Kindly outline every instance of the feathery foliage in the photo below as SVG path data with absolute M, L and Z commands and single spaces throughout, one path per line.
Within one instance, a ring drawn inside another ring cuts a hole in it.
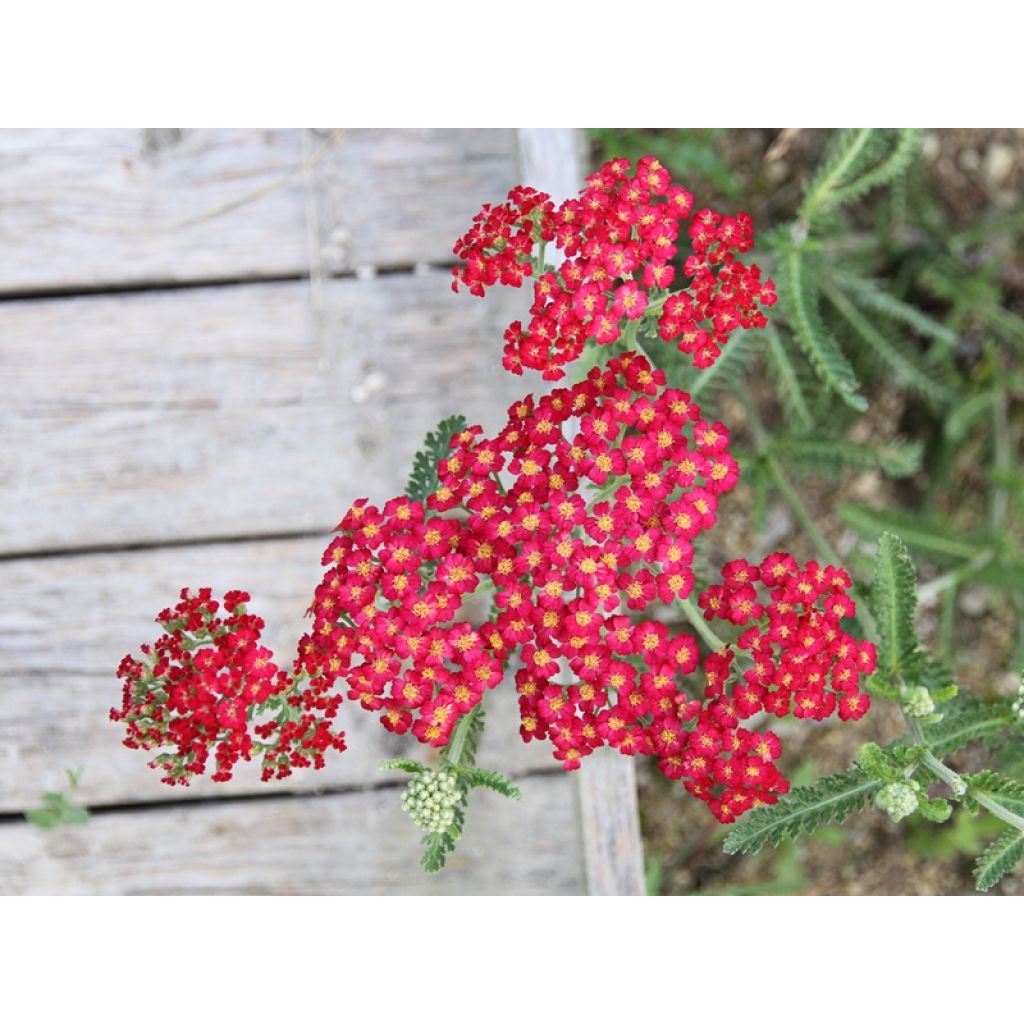
M 988 846 L 977 859 L 974 871 L 978 891 L 987 891 L 999 881 L 1011 870 L 1024 860 L 1024 831 L 1010 826 Z
M 452 438 L 466 428 L 467 422 L 464 416 L 455 415 L 440 422 L 434 431 L 427 434 L 422 447 L 414 456 L 412 471 L 406 489 L 406 495 L 414 501 L 425 502 L 428 496 L 438 488 L 438 462 L 447 456 Z
M 876 447 L 856 444 L 841 440 L 795 437 L 776 435 L 765 444 L 764 451 L 790 466 L 813 470 L 824 475 L 835 476 L 845 471 L 878 468 L 891 478 L 909 477 L 920 469 L 923 447 L 920 442 L 895 441 L 889 445 Z
M 892 681 L 902 676 L 916 684 L 920 660 L 913 620 L 916 603 L 916 574 L 905 545 L 894 534 L 885 533 L 879 538 L 871 596 L 871 607 L 879 633 L 878 656 L 879 670 Z
M 853 370 L 833 336 L 829 334 L 821 318 L 818 306 L 818 293 L 806 271 L 802 251 L 794 246 L 783 254 L 780 269 L 780 300 L 796 339 L 822 381 L 845 402 L 859 412 L 867 408 L 866 400 L 858 393 L 860 385 Z
M 813 784 L 795 788 L 780 798 L 776 804 L 762 807 L 747 813 L 728 833 L 723 846 L 726 853 L 756 853 L 767 844 L 778 846 L 783 840 L 810 834 L 822 825 L 842 822 L 852 814 L 864 809 L 871 795 L 882 786 L 882 782 L 856 767 L 848 771 L 826 777 Z
M 488 788 L 504 796 L 521 801 L 522 795 L 520 789 L 514 782 L 499 772 L 471 766 L 458 769 L 457 774 L 470 788 Z
M 825 284 L 823 291 L 824 296 L 849 325 L 868 351 L 899 379 L 906 386 L 940 407 L 952 401 L 954 393 L 910 346 L 886 332 L 863 313 L 839 290 Z
M 1006 702 L 987 703 L 961 696 L 945 713 L 941 721 L 925 726 L 924 733 L 930 749 L 938 756 L 942 757 L 956 752 L 975 740 L 990 741 L 1001 737 L 1014 728 L 1014 720 L 1009 706 Z

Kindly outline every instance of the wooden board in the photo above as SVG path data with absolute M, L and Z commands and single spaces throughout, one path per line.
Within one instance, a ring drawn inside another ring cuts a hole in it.
M 513 803 L 491 792 L 472 792 L 466 831 L 444 872 L 427 876 L 419 869 L 418 831 L 399 806 L 397 790 L 274 800 L 218 801 L 207 804 L 98 815 L 85 824 L 43 833 L 22 822 L 0 823 L 0 894 L 168 894 L 535 895 L 580 894 L 584 891 L 583 864 L 574 853 L 580 846 L 575 787 L 562 775 L 525 779 L 522 803 Z
M 448 274 L 436 272 L 324 283 L 324 319 L 313 322 L 306 283 L 283 283 L 105 297 L 0 303 L 0 554 L 181 540 L 244 537 L 330 529 L 355 497 L 382 499 L 403 490 L 413 452 L 438 420 L 457 411 L 494 429 L 508 406 L 527 386 L 500 370 L 501 335 L 508 322 L 520 313 L 525 293 L 506 290 L 487 302 L 450 291 Z
M 72 291 L 102 287 L 305 274 L 308 266 L 304 180 L 300 175 L 241 207 L 213 216 L 215 210 L 273 183 L 303 163 L 301 130 L 243 129 L 228 130 L 138 129 L 78 130 L 8 129 L 0 134 L 0 289 L 4 294 L 51 290 Z
M 122 657 L 160 634 L 153 620 L 161 609 L 175 602 L 181 587 L 211 585 L 218 594 L 238 586 L 253 593 L 252 609 L 269 624 L 263 638 L 285 665 L 289 664 L 306 623 L 304 612 L 322 572 L 319 561 L 325 540 L 304 540 L 210 545 L 0 562 L 0 693 L 0 813 L 21 811 L 38 803 L 40 792 L 64 785 L 64 769 L 82 770 L 80 800 L 92 806 L 267 791 L 255 764 L 243 767 L 228 786 L 201 779 L 186 789 L 166 787 L 146 764 L 148 755 L 122 747 L 123 729 L 108 720 L 109 707 L 120 702 L 120 686 L 114 674 Z M 332 757 L 324 771 L 305 771 L 269 787 L 300 790 L 378 785 L 387 779 L 377 768 L 382 759 L 412 753 L 421 757 L 429 752 L 411 739 L 392 736 L 369 714 L 347 704 L 343 712 L 349 750 Z M 514 773 L 558 769 L 548 746 L 520 741 L 516 695 L 510 678 L 487 697 L 488 721 L 480 763 Z
M 366 129 L 309 131 L 304 138 L 300 129 L 125 129 L 91 130 L 6 129 L 0 137 L 0 294 L 68 292 L 118 287 L 307 276 L 310 264 L 309 239 L 315 239 L 314 263 L 328 272 L 346 272 L 362 266 L 409 267 L 422 262 L 451 262 L 451 247 L 483 201 L 500 201 L 515 182 L 515 134 L 509 129 Z
M 452 263 L 452 245 L 466 231 L 482 203 L 500 203 L 518 181 L 516 132 L 512 129 L 362 129 L 349 132 L 313 171 L 317 226 L 323 272 L 331 274 L 347 272 L 363 267 L 411 266 L 417 263 Z

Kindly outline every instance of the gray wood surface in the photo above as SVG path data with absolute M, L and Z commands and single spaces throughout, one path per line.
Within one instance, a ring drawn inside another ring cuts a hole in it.
M 322 270 L 326 273 L 344 273 L 364 267 L 412 266 L 416 263 L 453 263 L 452 247 L 484 202 L 499 203 L 518 181 L 516 132 L 512 129 L 421 129 L 360 129 L 349 132 L 311 172 Z
M 194 546 L 0 562 L 0 753 L 0 812 L 18 812 L 36 804 L 42 791 L 63 786 L 65 768 L 82 772 L 79 800 L 92 806 L 262 792 L 376 785 L 388 779 L 377 767 L 384 758 L 410 754 L 420 757 L 430 752 L 414 740 L 390 735 L 371 715 L 347 703 L 342 712 L 349 750 L 332 756 L 323 771 L 302 771 L 282 783 L 261 784 L 257 765 L 242 766 L 229 785 L 199 779 L 187 788 L 165 786 L 147 765 L 147 754 L 122 747 L 123 728 L 107 720 L 109 707 L 120 702 L 120 685 L 113 675 L 121 658 L 159 635 L 155 614 L 176 600 L 181 587 L 211 585 L 217 593 L 240 586 L 253 594 L 251 608 L 268 622 L 264 640 L 287 666 L 307 623 L 303 616 L 322 571 L 318 560 L 327 539 L 311 539 Z M 510 679 L 487 697 L 488 720 L 479 763 L 513 773 L 558 769 L 548 746 L 520 741 L 516 696 Z
M 308 261 L 303 179 L 300 175 L 241 207 L 213 216 L 220 207 L 272 184 L 304 162 L 300 129 L 254 129 L 225 130 L 147 129 L 80 130 L 52 129 L 3 130 L 0 144 L 0 293 L 58 289 L 68 291 L 102 287 L 305 274 Z
M 314 260 L 330 274 L 366 266 L 409 267 L 422 262 L 450 262 L 453 243 L 482 202 L 502 199 L 515 180 L 515 133 L 508 129 L 364 129 L 311 131 L 259 129 L 213 129 L 5 130 L 0 133 L 0 294 L 90 290 L 115 287 L 308 275 L 310 262 L 309 238 L 317 239 Z
M 0 553 L 330 530 L 354 497 L 384 498 L 403 490 L 412 455 L 438 420 L 459 411 L 493 429 L 524 385 L 500 368 L 501 332 L 522 306 L 524 294 L 504 290 L 487 302 L 450 291 L 446 272 L 424 274 L 325 281 L 323 321 L 310 313 L 308 284 L 299 282 L 0 304 L 3 369 L 0 393 Z
M 528 778 L 522 783 L 523 803 L 513 805 L 495 793 L 475 791 L 471 796 L 466 832 L 444 872 L 427 876 L 419 868 L 419 832 L 400 808 L 397 788 L 340 795 L 288 797 L 277 800 L 224 801 L 96 816 L 86 824 L 43 833 L 21 822 L 0 823 L 0 894 L 167 894 L 536 895 L 581 894 L 584 890 L 576 793 L 569 779 L 557 775 Z

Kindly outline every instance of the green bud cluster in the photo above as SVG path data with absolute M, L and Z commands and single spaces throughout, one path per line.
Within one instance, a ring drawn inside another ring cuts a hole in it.
M 919 788 L 914 782 L 896 782 L 884 786 L 875 796 L 875 805 L 881 810 L 888 814 L 894 822 L 898 821 L 914 812 L 919 806 Z
M 402 806 L 416 824 L 426 833 L 439 833 L 447 831 L 455 822 L 455 809 L 463 798 L 454 773 L 446 769 L 438 771 L 426 771 L 414 775 L 408 784 L 402 798 Z
M 926 718 L 935 712 L 935 704 L 931 694 L 925 686 L 909 686 L 904 688 L 902 695 L 902 707 L 905 713 L 910 717 L 921 719 Z

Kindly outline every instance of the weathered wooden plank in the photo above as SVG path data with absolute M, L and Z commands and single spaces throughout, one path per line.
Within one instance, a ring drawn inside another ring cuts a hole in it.
M 418 832 L 399 806 L 397 790 L 326 796 L 212 803 L 97 815 L 86 824 L 43 833 L 24 823 L 0 823 L 0 894 L 289 894 L 552 895 L 584 892 L 575 790 L 569 778 L 556 775 L 523 780 L 523 803 L 513 805 L 495 793 L 475 791 L 471 796 L 466 831 L 444 872 L 429 877 L 418 868 Z
M 464 233 L 483 202 L 500 203 L 518 180 L 516 132 L 512 129 L 366 129 L 351 131 L 313 171 L 322 269 L 327 273 L 347 272 L 363 266 L 387 266 L 451 262 L 453 242 Z
M 120 689 L 114 674 L 123 655 L 160 635 L 153 617 L 174 600 L 182 587 L 209 585 L 218 593 L 240 586 L 253 593 L 252 609 L 268 622 L 264 639 L 286 666 L 306 625 L 303 615 L 322 570 L 318 561 L 326 540 L 302 540 L 213 545 L 0 562 L 0 744 L 0 812 L 20 811 L 37 804 L 40 792 L 62 786 L 64 769 L 83 770 L 79 797 L 85 804 L 100 805 L 265 791 L 256 765 L 242 766 L 233 782 L 225 786 L 200 779 L 187 789 L 166 787 L 146 765 L 147 755 L 121 746 L 122 728 L 108 721 L 109 707 L 120 702 Z M 269 787 L 302 790 L 380 784 L 385 778 L 377 767 L 384 758 L 427 751 L 413 740 L 388 734 L 372 716 L 348 704 L 342 710 L 349 750 L 333 756 L 323 771 L 305 771 Z M 515 691 L 510 678 L 487 697 L 488 719 L 480 763 L 517 774 L 555 767 L 549 748 L 520 742 Z
M 487 302 L 451 292 L 445 272 L 391 276 L 368 281 L 337 280 L 324 283 L 324 321 L 313 324 L 306 283 L 287 283 L 0 304 L 0 553 L 329 529 L 354 497 L 384 498 L 403 488 L 412 454 L 439 419 L 458 411 L 493 428 L 524 384 L 500 370 L 503 327 L 522 309 L 523 293 L 504 290 Z
M 175 129 L 33 130 L 0 132 L 0 294 L 101 289 L 106 287 L 307 275 L 309 267 L 307 213 L 315 215 L 319 270 L 342 272 L 365 266 L 409 266 L 424 262 L 450 262 L 452 246 L 482 202 L 502 199 L 515 179 L 515 133 L 508 129 L 363 129 L 310 131 L 304 143 L 300 129 Z
M 255 276 L 305 274 L 308 264 L 304 179 L 299 175 L 238 208 L 213 215 L 216 210 L 275 182 L 304 162 L 300 130 L 255 129 L 224 130 L 160 129 L 71 130 L 67 129 L 5 130 L 0 136 L 0 290 L 6 294 L 55 289 L 72 290 L 116 285 L 240 279 Z
M 635 770 L 633 760 L 605 749 L 595 752 L 578 774 L 584 856 L 589 894 L 603 896 L 644 895 L 644 859 L 640 832 Z M 524 182 L 549 194 L 558 202 L 576 193 L 581 186 L 583 177 L 582 138 L 574 129 L 522 128 L 519 132 Z

